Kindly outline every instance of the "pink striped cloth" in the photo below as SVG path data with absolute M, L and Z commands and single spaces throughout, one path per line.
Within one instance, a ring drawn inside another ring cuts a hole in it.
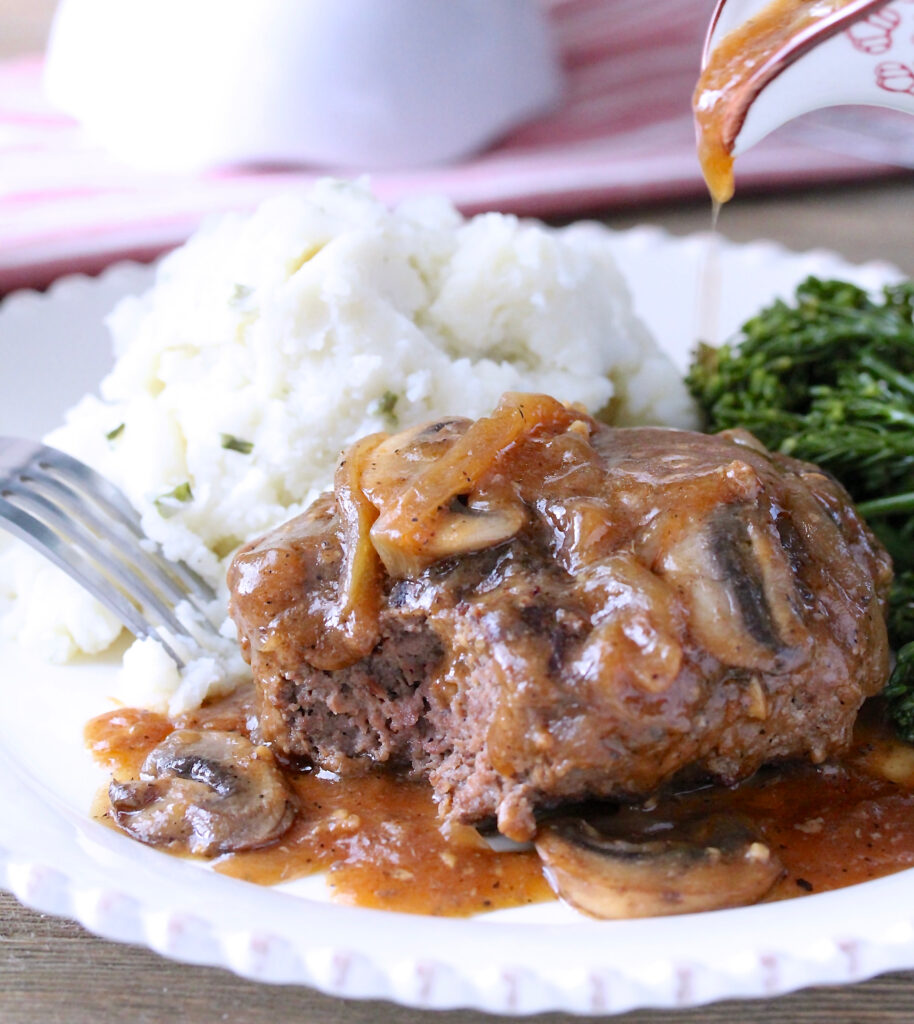
M 547 0 L 567 83 L 561 109 L 521 128 L 484 154 L 457 164 L 373 175 L 373 189 L 389 202 L 416 192 L 446 193 L 466 212 L 494 209 L 549 216 L 705 193 L 696 158 L 690 107 L 702 39 L 711 4 L 708 0 Z M 42 94 L 40 57 L 0 63 L 0 292 L 21 286 L 41 286 L 67 270 L 94 272 L 120 257 L 149 258 L 183 241 L 205 216 L 221 210 L 250 208 L 272 193 L 307 184 L 328 169 L 272 170 L 235 169 L 195 176 L 152 175 L 121 165 L 85 137 L 78 124 L 52 109 Z M 805 143 L 797 132 L 776 135 L 740 159 L 738 170 L 740 188 L 873 175 L 887 169 L 850 156 L 826 152 Z M 359 168 L 338 168 L 338 174 L 355 174 Z

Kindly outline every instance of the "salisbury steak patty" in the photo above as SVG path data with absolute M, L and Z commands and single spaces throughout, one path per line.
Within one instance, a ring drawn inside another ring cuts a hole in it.
M 377 761 L 428 774 L 444 814 L 469 823 L 496 816 L 501 832 L 520 840 L 533 834 L 535 808 L 593 796 L 639 797 L 684 771 L 735 781 L 770 760 L 804 755 L 817 762 L 846 747 L 859 704 L 883 686 L 889 661 L 882 602 L 890 579 L 890 562 L 837 483 L 817 468 L 767 451 L 749 434 L 705 435 L 661 429 L 612 429 L 543 396 L 507 395 L 491 418 L 440 422 L 395 435 L 367 437 L 345 455 L 332 492 L 321 497 L 308 512 L 241 550 L 230 569 L 231 606 L 259 691 L 262 734 L 281 753 L 345 773 Z

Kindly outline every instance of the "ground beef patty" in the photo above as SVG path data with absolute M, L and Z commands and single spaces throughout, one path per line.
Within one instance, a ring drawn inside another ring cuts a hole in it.
M 533 834 L 535 809 L 590 797 L 639 798 L 684 772 L 735 782 L 774 758 L 807 757 L 818 762 L 846 747 L 859 704 L 883 686 L 889 661 L 882 603 L 891 577 L 889 560 L 837 483 L 817 468 L 767 451 L 749 434 L 706 435 L 662 429 L 611 429 L 544 396 L 508 395 L 488 419 L 439 422 L 389 437 L 379 434 L 358 443 L 341 461 L 334 486 L 308 512 L 241 550 L 230 569 L 231 609 L 258 686 L 262 736 L 280 752 L 344 773 L 378 762 L 428 775 L 444 815 L 469 823 L 495 818 L 502 833 L 521 840 Z

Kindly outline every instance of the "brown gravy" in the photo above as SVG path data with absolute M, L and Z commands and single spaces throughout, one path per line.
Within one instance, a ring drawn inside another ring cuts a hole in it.
M 281 841 L 268 847 L 223 856 L 214 863 L 217 872 L 267 886 L 325 871 L 335 901 L 354 905 L 430 915 L 461 916 L 554 899 L 534 851 L 496 852 L 470 827 L 441 828 L 429 786 L 384 771 L 341 780 L 314 771 L 288 772 L 288 778 L 300 800 L 301 813 Z M 162 716 L 139 709 L 119 709 L 93 719 L 86 725 L 86 743 L 96 759 L 118 779 L 136 778 L 146 754 L 176 727 L 245 728 L 250 696 L 244 693 L 172 723 Z M 100 792 L 92 814 L 111 826 L 107 790 Z
M 429 786 L 384 771 L 341 780 L 312 771 L 289 774 L 301 802 L 300 816 L 280 842 L 266 848 L 223 856 L 214 863 L 217 872 L 267 886 L 324 871 L 334 899 L 342 903 L 414 913 L 459 916 L 553 899 L 535 851 L 494 852 L 471 827 L 440 828 Z M 859 719 L 852 748 L 841 760 L 820 766 L 794 763 L 767 768 L 737 787 L 712 786 L 663 798 L 649 809 L 626 810 L 635 831 L 662 832 L 665 825 L 704 812 L 733 811 L 750 820 L 783 863 L 787 873 L 767 899 L 779 899 L 838 888 L 885 875 L 914 865 L 914 749 L 893 738 L 878 701 L 870 701 Z M 86 743 L 96 758 L 118 778 L 136 777 L 145 754 L 175 727 L 245 728 L 249 697 L 243 694 L 173 723 L 149 711 L 120 708 L 90 721 L 86 728 Z M 107 794 L 103 791 L 93 813 L 107 821 Z M 595 818 L 613 811 L 594 809 Z
M 746 95 L 765 82 L 756 82 L 762 69 L 789 43 L 818 22 L 847 6 L 853 0 L 774 0 L 767 7 L 726 36 L 714 50 L 701 75 L 694 94 L 693 104 L 698 140 L 698 153 L 704 177 L 715 203 L 722 204 L 732 198 L 734 187 L 732 150 L 742 123 Z

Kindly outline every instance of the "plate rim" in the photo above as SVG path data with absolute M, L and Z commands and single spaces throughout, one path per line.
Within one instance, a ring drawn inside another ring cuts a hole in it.
M 705 955 L 647 960 L 637 969 L 610 963 L 612 949 L 602 948 L 603 961 L 583 963 L 578 969 L 534 967 L 508 952 L 497 953 L 487 968 L 469 962 L 466 968 L 424 951 L 372 957 L 358 942 L 318 942 L 296 947 L 279 928 L 220 926 L 174 906 L 151 906 L 113 882 L 88 881 L 74 874 L 76 860 L 62 866 L 59 856 L 42 855 L 23 843 L 0 838 L 0 883 L 28 907 L 77 920 L 91 932 L 116 941 L 139 943 L 171 959 L 226 968 L 254 981 L 308 985 L 330 995 L 347 998 L 378 998 L 421 1009 L 476 1009 L 499 1014 L 523 1014 L 558 1011 L 580 1014 L 616 1014 L 638 1008 L 695 1006 L 720 999 L 778 995 L 811 984 L 855 982 L 888 970 L 914 966 L 914 915 L 901 912 L 893 891 L 914 884 L 914 869 L 848 888 L 788 902 L 815 912 L 804 917 L 832 919 L 843 916 L 849 893 L 863 894 L 868 908 L 879 916 L 879 930 L 850 928 L 820 936 L 804 956 L 783 939 L 754 950 L 736 948 L 724 967 L 707 964 Z M 122 260 L 95 277 L 74 273 L 57 280 L 44 294 L 20 289 L 0 302 L 0 320 L 12 309 L 70 302 L 96 288 L 115 286 L 120 279 L 131 289 L 151 279 L 155 266 Z M 849 269 L 866 287 L 905 275 L 884 260 L 855 264 L 823 248 L 800 253 L 768 240 L 737 244 L 717 236 L 725 253 L 735 251 L 760 263 L 790 260 Z M 632 936 L 645 930 L 633 922 L 578 922 L 536 925 L 538 942 L 530 943 L 530 923 L 490 922 L 468 930 L 486 932 L 486 947 L 506 948 L 526 933 L 526 950 L 547 951 L 557 935 L 592 942 L 621 924 Z M 365 915 L 383 927 L 423 934 L 467 932 L 466 922 L 455 919 L 429 919 L 315 902 L 308 907 L 313 917 Z M 636 248 L 681 247 L 686 255 L 710 244 L 708 233 L 674 236 L 657 227 L 643 225 L 611 234 L 620 245 Z M 753 927 L 781 903 L 662 920 L 682 922 L 674 930 L 728 919 L 738 931 L 746 917 Z M 23 821 L 23 802 L 29 803 L 28 783 L 8 770 L 0 790 L 0 818 L 6 822 Z M 81 855 L 88 858 L 93 845 L 65 815 L 57 824 Z M 10 755 L 0 744 L 0 764 L 9 767 Z

